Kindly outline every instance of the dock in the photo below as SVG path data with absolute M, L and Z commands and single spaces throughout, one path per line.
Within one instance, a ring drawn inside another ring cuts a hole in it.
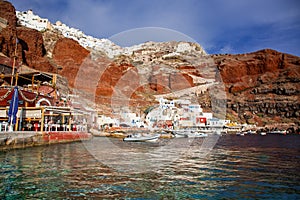
M 78 131 L 74 131 L 66 132 L 62 131 L 54 132 L 47 132 L 25 131 L 15 131 L 13 132 L 0 132 L 0 151 L 12 149 L 16 149 L 29 147 L 46 145 L 62 143 L 75 142 L 86 140 L 92 139 L 92 135 L 90 133 Z

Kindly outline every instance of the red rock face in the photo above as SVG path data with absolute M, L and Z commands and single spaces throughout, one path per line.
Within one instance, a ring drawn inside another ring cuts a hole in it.
M 8 22 L 6 23 L 1 23 L 0 32 L 0 52 L 7 56 L 11 57 L 15 56 L 14 55 L 16 40 L 16 29 L 17 19 L 15 13 L 15 8 L 8 2 L 4 1 L 0 1 L 0 16 L 3 22 Z
M 136 68 L 134 66 L 127 64 L 120 65 L 120 66 L 114 63 L 111 63 L 103 72 L 100 77 L 98 83 L 97 87 L 96 94 L 98 98 L 97 101 L 103 103 L 109 103 L 111 102 L 111 98 L 113 95 L 118 98 L 122 98 L 120 97 L 119 97 L 118 93 L 122 93 L 122 97 L 130 97 L 130 94 L 134 92 L 136 87 L 138 86 L 135 85 L 138 85 L 139 79 Z
M 215 59 L 223 81 L 231 93 L 242 91 L 248 88 L 253 87 L 257 85 L 262 81 L 271 80 L 277 80 L 280 76 L 281 72 L 287 71 L 291 71 L 293 77 L 299 74 L 299 65 L 300 59 L 298 57 L 268 49 L 256 52 L 247 54 L 237 55 L 224 55 L 216 56 Z
M 282 53 L 268 49 L 267 49 L 252 53 L 237 55 L 217 55 L 213 56 L 216 62 L 227 91 L 228 105 L 228 113 L 233 116 L 237 116 L 237 118 L 249 123 L 256 123 L 259 125 L 263 125 L 269 123 L 282 123 L 283 121 L 287 122 L 300 123 L 299 119 L 300 115 L 299 111 L 300 107 L 299 97 L 300 89 L 300 57 Z
M 202 68 L 201 70 L 201 66 L 181 66 L 176 68 L 179 70 L 186 75 L 187 75 L 187 74 L 196 76 L 203 77 L 202 73 L 201 75 Z M 187 76 L 189 77 L 185 76 L 192 86 L 193 84 L 194 86 L 192 78 L 189 76 Z
M 170 92 L 189 88 L 190 87 L 194 86 L 193 81 L 193 79 L 187 74 L 183 74 L 179 72 L 175 73 L 170 73 L 172 74 L 165 73 L 167 74 L 162 73 L 155 75 L 151 76 L 150 79 L 150 85 L 151 89 L 155 91 L 159 94 L 162 94 Z
M 57 41 L 53 51 L 53 60 L 56 64 L 57 72 L 68 79 L 69 83 L 69 84 L 72 88 L 74 86 L 74 82 L 77 75 L 77 73 L 83 62 L 86 59 L 90 52 L 81 46 L 80 47 L 79 43 L 71 39 L 66 38 L 62 38 Z
M 43 71 L 51 72 L 53 67 L 52 67 L 47 58 L 44 57 L 45 53 L 45 50 L 43 46 L 43 39 L 41 33 L 35 30 L 23 27 L 17 27 L 17 20 L 15 12 L 15 8 L 8 2 L 4 1 L 0 1 L 0 17 L 2 18 L 2 22 L 1 26 L 7 26 L 0 31 L 0 51 L 5 55 L 12 58 L 16 55 L 16 60 L 19 66 L 22 63 L 27 65 L 32 68 Z M 6 25 L 2 23 L 3 21 L 7 21 Z M 18 37 L 18 44 L 17 42 Z
M 107 66 L 101 75 L 98 82 L 96 93 L 96 102 L 103 104 L 118 104 L 119 106 L 123 106 L 127 105 L 134 106 L 138 105 L 144 107 L 154 104 L 153 99 L 151 95 L 169 93 L 169 92 L 188 88 L 194 85 L 191 77 L 187 74 L 182 74 L 180 71 L 176 73 L 157 73 L 157 70 L 161 70 L 160 67 L 153 67 L 154 74 L 149 77 L 146 83 L 141 82 L 141 76 L 138 72 L 137 68 L 130 64 L 126 63 L 122 63 L 118 64 L 114 62 L 107 65 Z
M 22 53 L 23 64 L 24 64 L 34 69 L 47 72 L 53 72 L 53 67 L 45 56 L 46 51 L 44 47 L 42 34 L 36 30 L 31 29 L 24 27 L 18 27 L 17 30 L 17 34 L 19 42 L 18 47 L 21 47 Z

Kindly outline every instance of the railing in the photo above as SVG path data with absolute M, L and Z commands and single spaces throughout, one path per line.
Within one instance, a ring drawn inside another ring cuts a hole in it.
M 71 127 L 67 124 L 44 124 L 44 126 L 42 130 L 41 131 L 40 124 L 30 124 L 30 126 L 25 126 L 24 128 L 27 128 L 24 130 L 23 128 L 22 133 L 24 131 L 36 131 L 34 132 L 44 131 L 48 132 L 53 131 L 57 132 L 58 131 L 68 132 L 72 131 L 77 132 L 83 131 L 87 131 L 87 126 L 85 125 L 74 125 L 76 124 L 71 125 Z M 0 132 L 12 132 L 12 128 L 10 127 L 8 122 L 0 122 Z

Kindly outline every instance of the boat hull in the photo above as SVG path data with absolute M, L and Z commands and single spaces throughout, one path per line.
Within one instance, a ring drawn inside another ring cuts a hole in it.
M 123 138 L 123 141 L 126 142 L 154 142 L 158 140 L 160 136 L 161 135 L 155 135 L 151 136 L 135 136 L 129 137 L 131 136 Z
M 188 135 L 189 138 L 198 137 L 206 137 L 209 135 L 207 133 L 197 132 L 189 134 Z
M 190 138 L 203 137 L 207 137 L 208 135 L 208 131 L 203 131 L 205 132 L 199 131 L 175 131 L 172 133 L 175 137 L 176 138 Z M 211 132 L 210 130 L 209 133 Z

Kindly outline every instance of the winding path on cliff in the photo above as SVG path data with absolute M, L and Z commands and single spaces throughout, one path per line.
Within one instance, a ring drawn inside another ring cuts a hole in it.
M 155 95 L 155 97 L 157 100 L 161 98 L 171 98 L 169 97 L 175 98 L 179 98 L 183 96 L 188 95 L 190 96 L 191 94 L 193 95 L 197 95 L 206 92 L 208 89 L 209 88 L 217 84 L 216 82 L 212 83 L 208 83 L 206 84 L 193 87 L 180 90 L 174 91 L 170 93 L 158 95 Z

